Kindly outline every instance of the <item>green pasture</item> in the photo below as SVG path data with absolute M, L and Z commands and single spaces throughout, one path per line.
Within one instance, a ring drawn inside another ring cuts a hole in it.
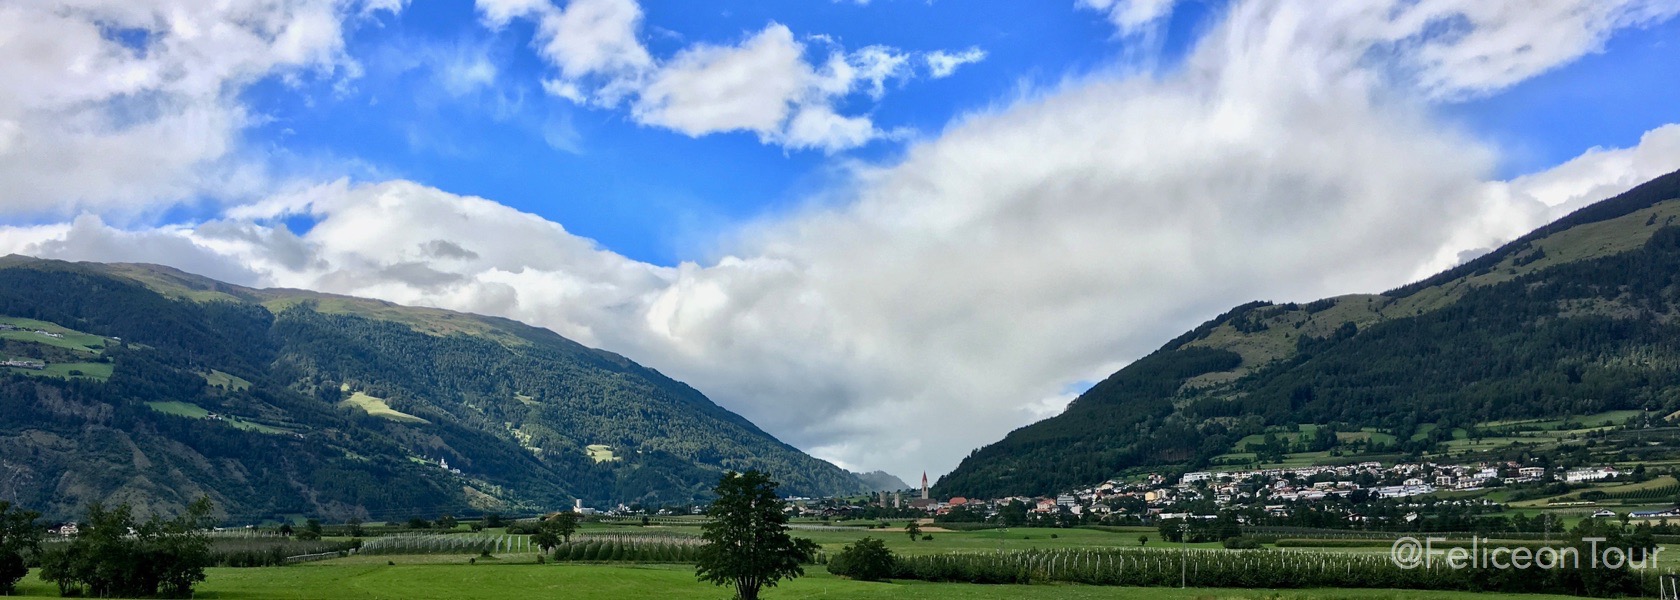
M 1479 428 L 1490 429 L 1529 428 L 1544 430 L 1572 429 L 1577 430 L 1586 430 L 1622 424 L 1642 414 L 1640 410 L 1620 410 L 1602 412 L 1589 415 L 1550 419 L 1536 419 L 1493 421 L 1477 424 Z
M 838 552 L 843 546 L 868 536 L 883 540 L 888 547 L 898 554 L 938 554 L 954 552 L 984 552 L 1007 550 L 1124 547 L 1137 547 L 1139 535 L 1149 536 L 1148 547 L 1157 547 L 1164 543 L 1156 528 L 1116 528 L 1112 531 L 1077 528 L 1016 528 L 969 531 L 942 531 L 938 524 L 922 524 L 923 533 L 934 539 L 912 541 L 904 529 L 905 521 L 896 521 L 884 529 L 872 529 L 867 526 L 873 521 L 850 521 L 823 528 L 794 528 L 792 535 L 813 540 L 829 552 Z M 700 526 L 640 526 L 587 523 L 579 531 L 592 534 L 626 534 L 667 532 L 699 536 Z M 1189 544 L 1189 548 L 1220 548 L 1220 543 Z M 1183 545 L 1166 543 L 1168 547 L 1177 548 Z M 859 526 L 845 526 L 853 522 Z
M 355 392 L 350 398 L 341 402 L 340 406 L 353 407 L 359 409 L 372 416 L 403 423 L 429 424 L 430 422 L 422 418 L 395 410 L 388 405 L 384 399 L 374 397 L 362 392 Z
M 610 446 L 598 444 L 586 445 L 586 453 L 595 463 L 612 462 L 620 460 L 615 454 Z
M 48 322 L 12 317 L 0 317 L 0 323 L 23 328 L 22 330 L 0 331 L 0 338 L 36 343 L 93 354 L 99 354 L 106 342 L 105 338 L 67 328 Z M 45 331 L 63 336 L 57 338 L 39 334 L 36 330 Z
M 210 411 L 194 404 L 177 401 L 151 402 L 146 403 L 148 407 L 157 412 L 174 416 L 193 419 L 203 419 L 209 415 Z M 230 416 L 225 416 L 223 422 L 233 427 L 244 430 L 274 435 L 295 433 L 287 430 L 248 421 Z
M 428 556 L 424 557 L 362 557 L 283 567 L 209 570 L 207 580 L 198 586 L 195 598 L 257 600 L 323 599 L 360 600 L 423 600 L 436 599 L 487 600 L 539 598 L 598 599 L 642 598 L 726 600 L 732 591 L 695 580 L 692 567 L 675 565 L 637 566 L 556 564 L 537 565 L 524 556 L 517 560 L 478 560 L 478 564 L 468 564 L 469 556 Z M 764 591 L 763 599 L 820 599 L 829 600 L 922 598 L 969 600 L 1200 599 L 1398 600 L 1430 598 L 1468 600 L 1474 598 L 1548 600 L 1565 598 L 1560 596 L 1506 595 L 1388 590 L 1292 590 L 1136 588 L 1065 585 L 983 585 L 901 581 L 878 583 L 852 581 L 827 574 L 822 568 L 812 566 L 806 576 Z M 26 597 L 56 597 L 56 589 L 32 574 L 21 582 L 19 594 Z
M 26 369 L 13 367 L 5 369 L 7 371 L 42 377 L 51 377 L 63 379 L 80 378 L 89 378 L 101 381 L 108 380 L 113 371 L 113 365 L 109 363 L 49 363 L 45 369 Z
M 241 391 L 249 389 L 252 384 L 248 381 L 242 378 L 217 370 L 212 370 L 208 373 L 203 375 L 208 385 L 222 388 L 232 391 Z

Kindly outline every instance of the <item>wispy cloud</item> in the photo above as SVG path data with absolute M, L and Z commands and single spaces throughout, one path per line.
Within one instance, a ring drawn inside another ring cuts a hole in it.
M 937 79 L 951 76 L 960 66 L 976 63 L 986 59 L 987 53 L 976 46 L 959 52 L 936 51 L 926 55 L 925 59 L 930 71 L 930 76 Z

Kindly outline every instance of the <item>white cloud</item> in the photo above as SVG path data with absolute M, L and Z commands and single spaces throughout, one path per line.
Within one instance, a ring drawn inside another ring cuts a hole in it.
M 400 3 L 385 1 L 370 4 L 324 0 L 240 0 L 207 4 L 182 0 L 79 0 L 52 6 L 41 3 L 6 3 L 0 10 L 0 118 L 0 213 L 64 214 L 77 208 L 134 211 L 202 196 L 250 196 L 268 181 L 261 166 L 238 156 L 240 131 L 254 120 L 239 102 L 238 93 L 253 81 L 277 73 L 354 74 L 357 65 L 343 54 L 343 20 L 363 9 L 373 11 L 400 8 Z
M 1680 169 L 1680 124 L 1668 124 L 1646 132 L 1635 147 L 1611 149 L 1592 148 L 1576 158 L 1544 171 L 1518 177 L 1510 181 L 1487 184 L 1469 217 L 1450 228 L 1452 238 L 1430 260 L 1413 273 L 1413 279 L 1421 278 L 1462 262 L 1464 252 L 1494 247 L 1594 202 L 1611 197 L 1651 179 Z
M 765 137 L 773 137 L 780 131 L 795 103 L 808 89 L 815 76 L 803 59 L 804 48 L 785 26 L 774 24 L 734 47 L 702 45 L 687 49 L 675 57 L 653 77 L 642 91 L 635 108 L 637 119 L 644 123 L 666 127 L 694 136 L 713 132 L 743 130 L 754 131 Z
M 499 29 L 506 26 L 515 19 L 537 16 L 556 10 L 550 0 L 476 0 L 475 6 L 485 24 L 494 29 Z
M 652 60 L 636 36 L 642 19 L 641 9 L 634 0 L 571 0 L 564 11 L 560 11 L 556 17 L 544 19 L 542 26 L 546 40 L 543 48 L 545 56 L 560 68 L 563 77 L 577 79 L 593 74 L 613 74 L 635 73 L 651 66 Z
M 1321 37 L 1314 42 L 1347 63 L 1342 69 L 1366 68 L 1368 61 L 1387 61 L 1388 75 L 1436 100 L 1452 100 L 1489 94 L 1601 50 L 1605 42 L 1617 29 L 1646 26 L 1680 15 L 1680 4 L 1671 0 L 1564 0 L 1537 3 L 1472 0 L 1384 0 L 1368 2 L 1320 2 L 1321 15 L 1304 14 L 1300 4 L 1279 1 L 1241 2 L 1231 11 L 1320 20 L 1318 26 L 1301 34 Z M 1123 36 L 1146 32 L 1171 14 L 1177 0 L 1076 0 L 1076 7 L 1103 12 Z M 1249 21 L 1263 27 L 1263 21 Z
M 633 120 L 641 124 L 669 129 L 692 137 L 731 132 L 752 132 L 763 142 L 793 149 L 818 149 L 832 154 L 890 136 L 864 114 L 840 115 L 839 104 L 860 91 L 876 102 L 886 97 L 888 82 L 906 80 L 914 74 L 910 66 L 917 54 L 878 44 L 849 52 L 825 35 L 809 36 L 828 50 L 827 59 L 818 65 L 806 57 L 814 52 L 787 27 L 773 22 L 735 44 L 692 43 L 666 59 L 654 59 L 638 39 L 643 16 L 635 0 L 572 0 L 561 9 L 545 0 L 477 0 L 483 23 L 498 30 L 514 19 L 530 19 L 539 25 L 536 43 L 542 55 L 560 73 L 541 82 L 546 93 L 577 103 L 611 109 L 627 99 Z M 980 59 L 970 51 L 960 54 L 938 52 L 939 59 L 928 61 L 935 71 Z
M 876 100 L 882 99 L 885 94 L 885 83 L 890 80 L 908 78 L 911 74 L 909 67 L 911 55 L 886 46 L 874 45 L 862 49 L 852 54 L 849 61 L 840 61 L 855 69 L 855 76 L 858 81 L 868 83 L 867 91 L 870 97 Z M 837 61 L 831 59 L 831 64 Z
M 1646 132 L 1634 148 L 1610 149 L 1595 147 L 1576 158 L 1544 172 L 1520 177 L 1511 183 L 1516 193 L 1529 197 L 1557 212 L 1570 212 L 1592 202 L 1609 197 L 1640 183 L 1680 168 L 1680 124 L 1670 124 Z
M 1110 22 L 1114 24 L 1121 33 L 1127 35 L 1137 33 L 1169 15 L 1176 0 L 1076 0 L 1076 6 L 1104 13 Z
M 450 61 L 442 65 L 439 79 L 446 91 L 452 95 L 461 96 L 470 94 L 493 85 L 498 77 L 498 69 L 486 54 L 480 53 L 473 55 L 457 55 Z
M 950 76 L 961 66 L 979 62 L 985 59 L 988 53 L 976 46 L 959 52 L 934 51 L 924 57 L 929 68 L 931 77 L 938 79 Z
M 614 104 L 654 63 L 638 36 L 644 14 L 636 0 L 570 0 L 562 9 L 548 0 L 476 0 L 476 6 L 484 23 L 494 29 L 500 29 L 515 19 L 531 19 L 538 25 L 533 43 L 541 56 L 560 71 L 558 77 L 544 82 L 544 86 L 556 95 L 581 103 L 594 100 L 609 105 Z
M 820 72 L 804 59 L 807 49 L 786 26 L 774 23 L 735 46 L 697 44 L 682 51 L 650 75 L 634 103 L 633 114 L 639 123 L 664 127 L 695 137 L 719 132 L 752 131 L 763 141 L 793 149 L 819 149 L 831 153 L 861 146 L 888 134 L 878 130 L 868 116 L 843 116 L 836 111 L 834 103 L 861 88 L 876 100 L 885 94 L 886 81 L 907 76 L 910 55 L 882 46 L 870 46 L 850 54 L 835 48 Z
M 1498 152 L 1431 114 L 1440 89 L 1481 89 L 1482 82 L 1417 85 L 1420 44 L 1394 45 L 1415 30 L 1408 13 L 1341 3 L 1234 5 L 1173 74 L 1096 74 L 953 122 L 939 137 L 912 144 L 895 163 L 856 168 L 848 184 L 805 211 L 765 218 L 721 243 L 721 256 L 668 269 L 626 259 L 535 215 L 406 182 L 358 185 L 341 182 L 272 197 L 198 226 L 124 231 L 93 221 L 0 230 L 0 250 L 116 260 L 127 247 L 145 248 L 149 260 L 214 269 L 261 284 L 309 288 L 514 317 L 620 352 L 684 380 L 795 445 L 858 468 L 942 472 L 974 448 L 1061 406 L 1070 382 L 1095 380 L 1205 318 L 1252 298 L 1295 300 L 1387 288 L 1470 249 L 1504 240 L 1586 199 L 1601 197 L 1680 163 L 1680 128 L 1653 129 L 1636 148 L 1592 151 L 1556 169 L 1508 181 L 1491 180 Z M 835 90 L 872 90 L 875 80 L 829 63 L 814 68 L 791 50 L 799 41 L 773 26 L 734 46 L 706 46 L 670 63 L 694 78 L 666 81 L 657 118 L 696 132 L 734 128 L 789 145 L 862 138 L 875 126 L 832 110 Z M 774 77 L 760 109 L 774 118 L 743 111 L 733 92 L 745 79 Z M 1483 51 L 1487 73 L 1538 73 L 1528 57 Z M 1477 39 L 1483 26 L 1515 37 L 1542 33 L 1497 21 L 1478 24 L 1455 39 Z M 287 213 L 308 213 L 319 225 L 297 236 L 275 224 Z
M 861 146 L 882 135 L 867 117 L 845 117 L 834 112 L 830 107 L 821 104 L 801 107 L 788 123 L 780 134 L 781 143 L 790 148 L 799 149 L 820 149 L 830 153 Z
M 1647 25 L 1672 17 L 1680 10 L 1680 3 L 1664 0 L 1580 0 L 1534 3 L 1500 3 L 1471 0 L 1439 1 L 1396 4 L 1394 18 L 1379 32 L 1382 38 L 1396 45 L 1406 56 L 1403 62 L 1415 72 L 1416 84 L 1434 97 L 1449 98 L 1478 95 L 1498 90 L 1570 62 L 1586 54 L 1599 52 L 1614 30 Z

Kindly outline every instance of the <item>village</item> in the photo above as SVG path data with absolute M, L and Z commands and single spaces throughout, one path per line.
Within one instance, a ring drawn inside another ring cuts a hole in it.
M 1623 480 L 1635 476 L 1612 465 L 1560 469 L 1509 462 L 1465 464 L 1359 462 L 1355 464 L 1227 471 L 1197 471 L 1177 475 L 1149 474 L 1126 480 L 1116 479 L 1049 497 L 1008 497 L 992 499 L 949 498 L 942 501 L 931 499 L 925 477 L 919 496 L 906 501 L 904 492 L 879 492 L 867 502 L 839 506 L 801 499 L 792 499 L 800 516 L 848 518 L 873 509 L 918 511 L 941 520 L 957 516 L 980 520 L 995 520 L 1016 502 L 1034 517 L 1068 517 L 1082 521 L 1150 522 L 1175 519 L 1214 519 L 1225 508 L 1263 508 L 1267 514 L 1281 517 L 1312 503 L 1340 500 L 1374 500 L 1416 497 L 1448 492 L 1466 493 L 1507 486 L 1560 483 L 1574 485 Z M 1680 508 L 1630 512 L 1632 518 L 1662 518 L 1680 516 Z M 1614 517 L 1617 513 L 1602 509 L 1591 516 Z
M 0 368 L 10 367 L 31 370 L 44 370 L 47 365 L 44 361 L 14 358 L 0 359 Z M 0 323 L 0 332 L 17 331 L 31 331 L 11 324 Z M 64 335 L 43 330 L 33 330 L 36 335 L 57 339 L 62 339 Z

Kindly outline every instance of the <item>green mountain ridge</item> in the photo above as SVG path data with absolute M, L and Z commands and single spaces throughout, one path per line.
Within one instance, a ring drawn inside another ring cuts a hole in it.
M 614 353 L 588 348 L 552 332 L 507 319 L 296 290 L 246 288 L 155 265 L 79 263 L 0 256 L 0 321 L 28 324 L 0 333 L 0 358 L 44 361 L 47 369 L 0 366 L 0 498 L 43 511 L 51 518 L 70 519 L 89 501 L 127 501 L 147 512 L 172 512 L 207 493 L 232 521 L 249 521 L 303 514 L 376 520 L 487 511 L 528 512 L 568 506 L 577 498 L 590 505 L 685 503 L 704 499 L 721 470 L 755 468 L 772 471 L 791 495 L 843 495 L 869 490 L 857 476 L 786 445 L 687 385 Z M 33 327 L 49 327 L 62 338 L 34 332 Z
M 1386 452 L 1392 457 L 1426 455 L 1482 423 L 1588 415 L 1610 411 L 1663 416 L 1680 410 L 1680 172 L 1675 172 L 1575 212 L 1480 257 L 1426 279 L 1379 294 L 1339 296 L 1304 304 L 1248 303 L 1208 321 L 1108 377 L 1074 400 L 1062 414 L 1016 430 L 1000 441 L 976 450 L 934 487 L 939 496 L 993 497 L 1049 494 L 1144 470 L 1198 469 L 1251 458 L 1254 440 L 1298 430 L 1327 432 L 1310 443 L 1324 450 L 1353 439 L 1366 454 Z
M 884 471 L 877 470 L 865 473 L 861 472 L 853 472 L 872 491 L 897 491 L 911 489 L 911 486 L 898 477 Z

